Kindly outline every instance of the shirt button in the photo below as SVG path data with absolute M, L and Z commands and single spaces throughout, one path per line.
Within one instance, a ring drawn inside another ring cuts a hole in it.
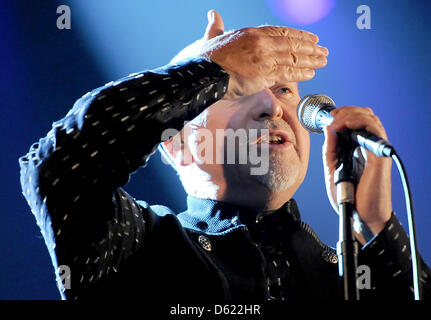
M 212 249 L 212 247 L 211 243 L 208 238 L 202 235 L 201 234 L 198 238 L 198 241 L 204 250 L 209 251 L 213 250 Z
M 336 254 L 333 252 L 327 249 L 326 249 L 322 251 L 321 255 L 324 260 L 330 263 L 332 263 L 334 264 L 338 262 L 338 258 Z

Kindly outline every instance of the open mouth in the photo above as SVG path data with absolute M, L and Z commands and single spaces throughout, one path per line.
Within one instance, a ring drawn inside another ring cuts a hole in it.
M 262 136 L 257 140 L 257 144 L 281 144 L 285 142 L 285 140 L 281 137 L 277 135 L 270 135 L 268 136 Z
M 269 131 L 269 133 L 264 135 L 259 136 L 255 143 L 256 144 L 261 144 L 278 145 L 282 145 L 286 144 L 291 143 L 290 139 L 288 137 L 285 132 L 279 131 Z

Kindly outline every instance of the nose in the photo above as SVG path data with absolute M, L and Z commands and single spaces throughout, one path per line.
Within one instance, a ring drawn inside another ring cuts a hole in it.
M 256 94 L 257 98 L 258 98 L 252 110 L 252 116 L 255 121 L 259 121 L 270 120 L 283 117 L 283 111 L 282 104 L 275 96 L 272 91 L 268 89 L 265 89 Z

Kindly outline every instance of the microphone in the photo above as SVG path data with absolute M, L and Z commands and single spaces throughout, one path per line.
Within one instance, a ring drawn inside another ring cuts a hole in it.
M 318 133 L 322 133 L 324 127 L 332 123 L 333 118 L 329 113 L 336 108 L 335 102 L 328 96 L 321 94 L 316 94 L 314 95 L 308 95 L 302 98 L 297 107 L 297 114 L 300 122 L 304 128 L 311 132 Z M 356 143 L 360 146 L 380 157 L 391 157 L 395 152 L 394 147 L 385 140 L 370 133 L 365 130 L 348 130 L 349 134 L 352 141 Z

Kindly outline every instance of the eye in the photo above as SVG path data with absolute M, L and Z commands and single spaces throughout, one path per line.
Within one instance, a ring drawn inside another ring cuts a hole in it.
M 279 90 L 280 93 L 292 93 L 292 90 L 290 88 L 286 87 L 281 87 Z

